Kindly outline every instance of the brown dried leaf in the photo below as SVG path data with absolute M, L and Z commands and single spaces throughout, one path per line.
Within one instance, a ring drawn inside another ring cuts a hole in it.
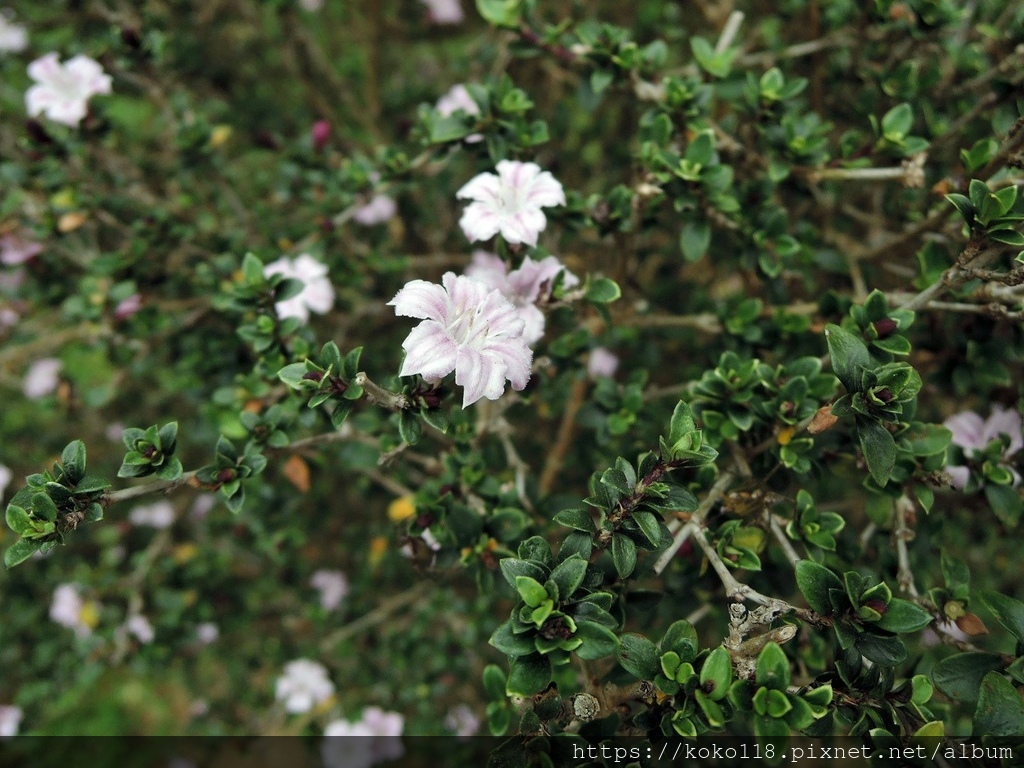
M 300 456 L 296 454 L 291 456 L 284 465 L 283 470 L 285 477 L 302 493 L 308 492 L 310 487 L 310 472 L 307 462 Z
M 988 634 L 988 629 L 980 618 L 976 615 L 972 613 L 967 613 L 957 619 L 955 623 L 961 631 L 970 636 L 975 636 Z
M 64 233 L 70 232 L 82 226 L 87 219 L 87 214 L 80 212 L 69 212 L 61 216 L 58 220 L 57 228 L 59 232 Z
M 838 417 L 833 414 L 831 408 L 831 404 L 827 404 L 818 409 L 807 428 L 808 432 L 813 435 L 818 434 L 832 427 L 838 421 Z

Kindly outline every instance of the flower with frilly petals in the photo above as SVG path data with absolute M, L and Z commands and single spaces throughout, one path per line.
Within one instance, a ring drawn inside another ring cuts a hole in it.
M 26 28 L 24 26 L 14 23 L 10 17 L 4 12 L 0 11 L 0 53 L 20 53 L 26 49 L 28 45 L 28 36 Z
M 27 398 L 35 400 L 40 399 L 56 391 L 59 379 L 59 372 L 62 366 L 61 361 L 55 358 L 43 358 L 32 363 L 25 375 L 23 382 L 23 392 Z
M 529 379 L 532 354 L 522 335 L 524 325 L 515 308 L 499 291 L 490 289 L 482 281 L 448 272 L 442 277 L 442 286 L 418 279 L 408 282 L 389 303 L 398 315 L 424 320 L 413 329 L 403 343 L 406 355 L 400 372 L 401 376 L 421 375 L 427 382 L 436 382 L 454 370 L 456 384 L 464 388 L 463 409 L 483 397 L 494 400 L 503 395 L 507 379 L 517 391 L 524 389 Z
M 487 240 L 500 233 L 509 243 L 523 243 L 536 246 L 538 234 L 546 228 L 547 220 L 541 208 L 567 204 L 563 187 L 548 171 L 542 171 L 538 164 L 504 160 L 497 164 L 497 175 L 490 173 L 479 174 L 457 191 L 456 198 L 474 201 L 465 209 L 459 223 L 470 242 Z
M 329 723 L 324 730 L 324 739 L 321 750 L 323 761 L 327 768 L 367 768 L 377 763 L 401 758 L 405 753 L 400 737 L 404 728 L 404 718 L 400 713 L 388 712 L 376 706 L 365 709 L 360 720 L 353 722 L 338 720 Z M 356 739 L 348 738 L 336 739 L 331 737 L 363 737 Z
M 332 611 L 338 608 L 349 593 L 349 584 L 343 572 L 336 570 L 319 570 L 314 572 L 310 580 L 310 584 L 319 591 L 321 606 L 328 611 Z
M 440 25 L 461 23 L 464 19 L 464 13 L 459 0 L 421 0 L 422 4 L 427 6 L 429 18 L 432 22 Z
M 11 705 L 0 705 L 0 737 L 9 737 L 17 735 L 23 715 L 23 710 L 19 707 Z
M 466 269 L 466 274 L 485 283 L 489 288 L 499 290 L 516 307 L 520 317 L 524 322 L 523 339 L 531 346 L 542 338 L 545 325 L 544 313 L 535 305 L 540 301 L 549 299 L 554 279 L 565 268 L 555 256 L 549 256 L 537 262 L 526 256 L 518 269 L 510 272 L 501 257 L 479 250 L 474 252 L 472 264 Z M 565 270 L 564 285 L 569 288 L 579 283 L 578 277 Z
M 25 94 L 27 112 L 31 118 L 44 113 L 50 120 L 73 127 L 78 126 L 87 113 L 87 101 L 94 95 L 111 93 L 111 76 L 104 73 L 99 63 L 85 55 L 78 55 L 61 64 L 57 53 L 49 53 L 33 61 L 28 67 L 28 75 L 37 82 Z
M 952 443 L 960 447 L 968 458 L 984 450 L 990 443 L 1001 435 L 1008 435 L 1010 444 L 1004 453 L 1004 458 L 1008 458 L 1024 448 L 1024 422 L 1019 412 L 994 405 L 988 419 L 984 421 L 979 414 L 969 411 L 963 412 L 947 418 L 943 424 L 952 432 Z M 970 470 L 965 466 L 948 466 L 945 471 L 950 475 L 953 487 L 963 490 L 970 478 Z
M 455 84 L 437 102 L 435 106 L 436 111 L 443 117 L 447 117 L 459 111 L 471 116 L 478 116 L 480 112 L 480 107 L 470 94 L 465 85 L 461 84 Z M 467 135 L 464 140 L 468 143 L 477 143 L 485 139 L 481 133 Z
M 25 240 L 13 232 L 0 237 L 0 263 L 9 266 L 19 265 L 38 255 L 43 249 L 42 244 Z
M 304 323 L 308 322 L 310 313 L 325 314 L 331 310 L 335 296 L 334 290 L 329 278 L 328 267 L 304 252 L 294 259 L 284 256 L 264 267 L 264 276 L 280 274 L 288 278 L 297 279 L 304 283 L 304 287 L 298 294 L 275 304 L 278 314 L 282 318 L 296 317 Z
M 332 697 L 336 689 L 329 678 L 327 669 L 321 663 L 308 659 L 298 659 L 285 664 L 284 673 L 276 681 L 275 698 L 284 702 L 285 711 L 294 714 L 306 713 Z

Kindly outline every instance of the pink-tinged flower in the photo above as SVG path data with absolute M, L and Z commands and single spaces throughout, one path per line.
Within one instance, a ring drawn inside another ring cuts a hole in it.
M 440 115 L 447 117 L 459 111 L 471 116 L 477 116 L 481 113 L 479 106 L 470 94 L 464 84 L 456 84 L 436 102 L 435 108 Z M 468 143 L 477 143 L 485 139 L 481 133 L 468 135 L 464 140 Z
M 482 281 L 448 272 L 442 277 L 442 286 L 418 279 L 410 282 L 389 302 L 397 315 L 422 319 L 403 342 L 406 355 L 400 372 L 402 376 L 420 375 L 429 382 L 436 382 L 454 370 L 456 384 L 464 388 L 463 409 L 483 397 L 493 400 L 503 395 L 507 379 L 517 391 L 524 389 L 529 379 L 532 353 L 522 336 L 524 325 L 515 308 L 499 291 L 490 289 Z
M 310 580 L 310 584 L 319 591 L 321 606 L 328 611 L 332 611 L 338 608 L 349 593 L 349 584 L 343 572 L 336 570 L 319 570 L 314 572 Z
M 464 19 L 464 14 L 461 5 L 460 0 L 421 0 L 421 3 L 427 7 L 430 20 L 434 23 L 440 25 L 461 23 Z
M 151 643 L 155 637 L 155 631 L 147 618 L 140 614 L 133 614 L 124 625 L 126 631 L 136 637 L 141 643 L 146 644 Z
M 490 173 L 479 174 L 457 191 L 456 198 L 473 200 L 460 219 L 460 227 L 471 242 L 487 240 L 500 233 L 509 243 L 523 243 L 536 246 L 538 234 L 546 228 L 547 220 L 541 208 L 566 204 L 563 186 L 548 171 L 542 171 L 538 164 L 504 160 L 497 164 L 497 175 Z
M 6 329 L 15 325 L 20 320 L 20 315 L 14 310 L 7 307 L 0 307 L 0 329 Z
M 1004 458 L 1008 458 L 1024 447 L 1024 422 L 1019 412 L 994 405 L 988 419 L 984 421 L 978 413 L 967 411 L 950 417 L 943 423 L 952 433 L 952 443 L 960 447 L 968 459 L 983 450 L 1001 435 L 1008 435 L 1010 444 L 1004 453 Z M 971 477 L 967 466 L 947 466 L 946 471 L 951 477 L 953 486 L 958 489 L 963 489 Z
M 0 705 L 0 737 L 9 737 L 17 735 L 23 716 L 23 712 L 21 708 L 13 705 Z
M 325 768 L 368 768 L 377 763 L 401 758 L 405 753 L 400 737 L 404 727 L 404 717 L 398 713 L 385 711 L 378 707 L 368 707 L 356 723 L 338 719 L 325 726 L 321 752 Z M 364 737 L 357 739 L 332 737 Z
M 0 237 L 0 263 L 10 266 L 21 264 L 38 255 L 43 249 L 42 244 L 25 240 L 13 232 Z
M 133 525 L 143 527 L 150 527 L 160 530 L 169 528 L 174 524 L 176 516 L 174 507 L 170 501 L 160 500 L 151 504 L 135 506 L 129 514 L 129 520 Z
M 83 601 L 76 587 L 70 584 L 61 584 L 54 591 L 49 611 L 49 616 L 51 620 L 60 625 L 73 630 L 78 638 L 82 638 L 90 635 L 99 618 L 99 608 L 95 603 Z
M 111 93 L 111 77 L 104 73 L 99 63 L 85 55 L 75 56 L 62 65 L 56 53 L 49 53 L 33 61 L 28 67 L 28 75 L 37 82 L 25 94 L 27 112 L 31 118 L 44 113 L 52 121 L 76 127 L 87 114 L 87 102 L 94 95 Z
M 0 53 L 20 53 L 26 49 L 28 45 L 28 36 L 26 28 L 13 22 L 12 18 L 4 12 L 0 10 Z
M 140 311 L 142 307 L 142 301 L 140 293 L 135 293 L 122 300 L 115 306 L 114 315 L 117 320 L 125 320 Z
M 373 226 L 387 222 L 397 214 L 397 205 L 394 199 L 386 195 L 378 194 L 372 197 L 368 203 L 356 209 L 353 214 L 353 220 L 364 226 Z
M 327 669 L 318 662 L 306 659 L 297 659 L 286 664 L 283 675 L 277 679 L 275 689 L 275 698 L 284 702 L 285 710 L 293 714 L 305 713 L 332 697 L 336 689 L 329 678 Z
M 481 724 L 481 720 L 473 711 L 470 707 L 464 704 L 459 704 L 449 710 L 444 721 L 445 728 L 452 732 L 457 736 L 465 738 L 475 735 L 479 730 Z
M 326 120 L 316 120 L 311 127 L 311 138 L 314 149 L 318 151 L 322 150 L 327 144 L 330 138 L 331 130 L 331 124 Z
M 61 361 L 55 358 L 46 358 L 34 361 L 26 373 L 23 383 L 23 392 L 27 398 L 35 400 L 40 399 L 52 393 L 56 390 L 59 380 L 59 372 L 62 366 Z
M 617 370 L 619 363 L 619 358 L 605 347 L 596 347 L 590 353 L 587 364 L 587 369 L 588 375 L 592 378 L 608 377 L 609 378 L 614 376 Z
M 321 314 L 329 312 L 333 305 L 335 295 L 333 287 L 328 276 L 328 267 L 307 254 L 301 254 L 294 259 L 284 256 L 264 267 L 264 275 L 268 276 L 278 274 L 304 282 L 304 288 L 300 293 L 275 305 L 280 318 L 296 317 L 305 323 L 309 320 L 310 312 Z
M 217 503 L 217 494 L 205 493 L 197 496 L 189 513 L 192 518 L 198 520 L 204 519 Z
M 196 640 L 202 645 L 209 645 L 216 641 L 220 636 L 219 627 L 214 622 L 205 622 L 196 626 Z
M 542 338 L 545 326 L 545 316 L 535 304 L 550 299 L 552 286 L 558 274 L 566 269 L 556 257 L 550 255 L 538 262 L 526 256 L 519 268 L 511 272 L 501 257 L 479 250 L 474 252 L 472 262 L 466 271 L 467 276 L 480 280 L 489 288 L 500 291 L 517 309 L 519 316 L 524 322 L 523 339 L 531 346 Z M 576 276 L 565 270 L 564 285 L 569 288 L 580 283 Z

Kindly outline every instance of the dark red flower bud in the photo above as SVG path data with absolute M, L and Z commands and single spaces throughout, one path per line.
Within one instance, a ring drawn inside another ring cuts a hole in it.
M 317 382 L 321 381 L 323 377 L 323 373 L 316 371 L 310 371 L 303 375 L 302 380 L 309 380 Z
M 892 335 L 898 329 L 898 325 L 896 321 L 890 318 L 882 318 L 872 323 L 873 328 L 877 334 L 879 339 L 884 339 Z
M 229 468 L 225 468 L 217 475 L 218 482 L 223 483 L 227 483 L 235 480 L 237 476 L 236 470 Z
M 894 394 L 891 389 L 887 388 L 883 388 L 875 393 L 876 398 L 884 403 L 890 403 L 894 398 Z
M 873 599 L 864 603 L 864 606 L 870 608 L 881 615 L 885 615 L 888 609 L 888 605 L 883 601 L 879 599 Z
M 315 150 L 322 151 L 329 141 L 331 132 L 331 126 L 329 122 L 325 120 L 319 120 L 313 123 L 311 130 L 312 143 Z
M 141 46 L 142 40 L 141 36 L 138 30 L 130 27 L 123 27 L 120 31 L 120 37 L 123 44 L 132 49 L 137 49 Z

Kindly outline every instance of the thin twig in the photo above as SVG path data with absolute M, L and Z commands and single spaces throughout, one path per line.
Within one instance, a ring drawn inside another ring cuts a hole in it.
M 732 471 L 727 471 L 722 473 L 707 493 L 688 523 L 677 531 L 670 546 L 662 553 L 654 564 L 653 569 L 655 574 L 661 574 L 686 540 L 696 531 L 715 504 L 720 500 L 737 475 Z

